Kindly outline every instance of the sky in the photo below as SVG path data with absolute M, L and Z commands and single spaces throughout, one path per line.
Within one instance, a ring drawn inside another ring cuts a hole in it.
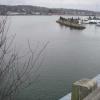
M 52 8 L 67 8 L 80 9 L 91 10 L 100 11 L 100 0 L 0 0 L 0 4 L 16 5 L 20 4 L 21 5 L 27 5 L 40 6 Z

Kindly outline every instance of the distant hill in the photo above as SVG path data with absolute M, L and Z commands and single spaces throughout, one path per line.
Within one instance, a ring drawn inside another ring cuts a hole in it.
M 91 15 L 95 16 L 93 15 L 100 16 L 100 12 L 92 11 L 84 10 L 70 9 L 56 8 L 49 8 L 36 6 L 24 5 L 17 5 L 13 6 L 5 5 L 0 5 L 0 15 L 77 15 L 82 16 L 80 15 L 85 16 L 91 16 Z

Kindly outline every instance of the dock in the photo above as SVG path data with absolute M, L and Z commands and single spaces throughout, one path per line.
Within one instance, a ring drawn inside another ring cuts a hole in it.
M 72 18 L 65 19 L 67 18 L 60 17 L 56 22 L 60 24 L 61 25 L 62 25 L 72 28 L 76 29 L 81 30 L 85 29 L 86 27 L 81 24 L 80 24 L 78 19 L 72 19 L 74 18 L 70 19 Z
M 89 95 L 85 98 L 82 100 L 100 100 L 100 74 L 98 75 L 91 80 L 95 80 L 97 84 L 97 89 L 95 90 L 91 93 L 89 94 L 91 95 Z M 71 97 L 72 93 L 70 93 L 60 99 L 58 100 L 71 100 Z M 92 99 L 89 98 L 94 98 Z

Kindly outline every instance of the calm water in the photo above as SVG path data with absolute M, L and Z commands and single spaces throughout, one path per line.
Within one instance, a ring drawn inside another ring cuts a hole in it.
M 20 93 L 17 100 L 57 100 L 71 91 L 71 83 L 82 78 L 91 78 L 98 74 L 100 74 L 100 27 L 98 27 L 94 25 L 86 25 L 87 28 L 84 30 L 76 30 L 61 26 L 55 22 L 59 17 L 60 16 L 14 16 L 9 18 L 10 29 L 9 30 L 9 34 L 16 34 L 16 37 L 14 43 L 15 48 L 17 48 L 18 52 L 23 53 L 21 52 L 26 52 L 27 46 L 27 41 L 30 40 L 31 47 L 34 49 L 37 45 L 38 43 L 38 48 L 42 48 L 44 44 L 49 41 L 49 43 L 42 56 L 43 60 L 43 63 L 40 68 L 39 71 L 40 76 L 36 83 L 30 86 L 29 88 L 22 90 L 22 93 Z

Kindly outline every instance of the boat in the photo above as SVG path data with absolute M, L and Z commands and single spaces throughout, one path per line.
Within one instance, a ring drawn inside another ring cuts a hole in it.
M 68 19 L 61 17 L 56 21 L 56 22 L 60 24 L 61 25 L 62 25 L 72 28 L 76 29 L 80 29 L 81 30 L 86 28 L 86 27 L 82 25 L 78 19 L 68 18 Z
M 96 24 L 97 22 L 97 20 L 89 20 L 89 24 Z
M 84 24 L 89 24 L 89 20 L 86 18 L 87 19 L 83 19 L 80 21 Z
M 97 22 L 96 26 L 100 26 L 100 22 Z
M 92 17 L 89 16 L 89 18 L 86 18 L 82 20 L 82 23 L 85 24 L 98 24 L 96 23 L 100 22 L 100 18 L 94 17 L 96 16 Z

